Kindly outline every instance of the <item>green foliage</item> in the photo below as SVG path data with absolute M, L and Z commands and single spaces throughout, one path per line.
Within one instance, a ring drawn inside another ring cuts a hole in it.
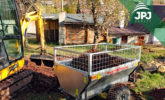
M 148 63 L 154 60 L 153 54 L 146 53 L 148 54 L 142 54 L 141 59 L 142 62 L 144 63 Z
M 42 12 L 47 14 L 51 14 L 58 13 L 60 10 L 61 12 L 61 9 L 57 9 L 54 7 L 50 5 L 43 5 L 42 8 L 39 9 L 42 9 Z
M 141 78 L 137 80 L 136 85 L 134 89 L 137 93 L 145 93 L 150 91 L 155 88 L 165 88 L 165 83 L 164 85 L 165 81 L 165 73 L 156 73 L 152 74 L 148 72 L 141 72 L 140 75 Z
M 34 38 L 30 39 L 28 39 L 28 43 L 29 41 L 28 46 L 28 47 L 24 49 L 24 52 L 25 56 L 29 56 L 28 57 L 33 54 L 36 53 L 36 54 L 40 54 L 41 50 L 40 42 L 36 42 L 38 41 Z M 58 46 L 57 43 L 49 42 L 47 42 L 46 45 L 46 52 L 49 54 L 53 55 L 54 51 L 53 47 Z
M 67 5 L 64 6 L 64 11 L 66 11 L 68 13 L 76 13 L 76 7 L 72 5 L 67 4 Z

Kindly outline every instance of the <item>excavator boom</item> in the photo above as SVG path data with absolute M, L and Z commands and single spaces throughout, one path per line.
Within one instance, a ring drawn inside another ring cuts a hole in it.
M 38 25 L 37 23 L 38 26 L 37 26 L 39 30 L 40 37 L 41 47 L 41 53 L 43 54 L 45 51 L 45 39 L 44 34 L 43 19 L 40 11 L 34 11 L 32 12 L 27 13 L 26 12 L 25 17 L 21 18 L 21 22 L 20 20 L 21 24 L 21 25 L 23 40 L 23 45 L 25 41 L 25 34 L 26 30 L 28 27 L 30 23 L 30 22 L 35 21 L 37 21 Z
M 40 36 L 41 52 L 40 54 L 35 54 L 31 55 L 30 59 L 32 60 L 30 61 L 36 62 L 38 65 L 44 65 L 52 67 L 54 65 L 53 58 L 52 56 L 46 54 L 45 43 L 44 28 L 44 22 L 40 11 L 33 11 L 35 12 L 26 13 L 25 17 L 22 18 L 21 21 L 23 41 L 23 45 L 24 44 L 25 38 L 25 34 L 26 30 L 29 25 L 30 22 L 35 21 L 37 22 L 37 26 L 39 31 L 38 31 Z M 39 61 L 39 64 L 38 63 Z

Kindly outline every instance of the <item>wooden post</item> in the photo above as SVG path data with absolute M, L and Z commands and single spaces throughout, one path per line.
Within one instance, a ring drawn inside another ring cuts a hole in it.
M 65 12 L 61 12 L 60 14 L 59 12 L 59 21 L 58 19 L 59 23 L 59 44 L 61 45 L 62 44 L 66 44 L 66 40 L 65 42 L 66 38 L 65 40 L 66 36 L 66 32 L 64 22 L 66 18 L 66 13 Z
M 67 45 L 68 39 L 68 30 L 66 26 L 65 28 L 66 34 L 66 39 L 65 37 L 66 40 L 65 41 Z
M 87 38 L 86 36 L 87 40 L 86 42 L 89 43 L 89 27 L 87 27 L 87 36 L 86 34 Z

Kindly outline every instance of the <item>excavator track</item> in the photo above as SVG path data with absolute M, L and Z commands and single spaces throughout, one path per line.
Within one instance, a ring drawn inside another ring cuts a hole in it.
M 20 90 L 29 84 L 30 84 L 30 83 L 33 78 L 33 72 L 28 70 L 23 70 L 19 72 L 16 74 L 15 74 L 1 82 L 0 85 L 0 100 L 11 100 L 14 95 Z

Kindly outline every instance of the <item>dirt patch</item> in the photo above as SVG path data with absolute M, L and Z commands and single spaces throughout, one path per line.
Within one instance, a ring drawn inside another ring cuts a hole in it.
M 138 94 L 133 90 L 132 90 L 135 86 L 136 85 L 132 82 L 127 82 L 125 85 L 129 88 L 131 92 L 131 96 L 130 100 L 142 100 L 141 96 Z
M 34 72 L 33 81 L 32 79 L 32 84 L 34 89 L 39 92 L 40 91 L 47 91 L 53 88 L 57 88 L 58 87 L 58 83 L 56 75 L 54 69 L 52 67 L 40 66 L 36 65 L 33 61 L 32 63 L 28 58 L 27 62 L 28 60 L 28 64 L 26 66 L 25 65 L 23 69 L 25 70 L 29 70 Z
M 28 63 L 25 67 L 24 65 L 24 69 L 26 69 L 34 71 L 36 73 L 42 74 L 49 77 L 55 77 L 56 75 L 55 76 L 55 72 L 53 68 L 54 67 L 40 66 L 36 65 L 35 63 L 30 61 L 31 60 L 27 60 L 28 62 Z
M 165 88 L 159 88 L 161 89 L 157 89 L 151 90 L 153 91 L 149 94 L 154 97 L 155 97 L 156 100 L 165 100 Z
M 148 48 L 143 48 L 144 52 L 150 52 L 150 53 L 154 52 L 152 49 Z
M 123 64 L 130 61 L 130 60 L 114 56 L 110 55 L 107 53 L 102 53 L 100 54 L 94 54 L 92 57 L 92 71 L 96 71 L 104 69 L 109 68 L 120 65 L 121 64 Z M 89 59 L 88 56 L 87 56 L 83 54 L 78 57 L 73 59 L 72 63 L 73 67 L 80 69 L 84 71 L 88 71 L 88 63 Z M 89 53 L 94 53 L 98 52 L 98 50 L 94 50 L 96 51 L 94 51 L 90 50 L 86 52 Z

